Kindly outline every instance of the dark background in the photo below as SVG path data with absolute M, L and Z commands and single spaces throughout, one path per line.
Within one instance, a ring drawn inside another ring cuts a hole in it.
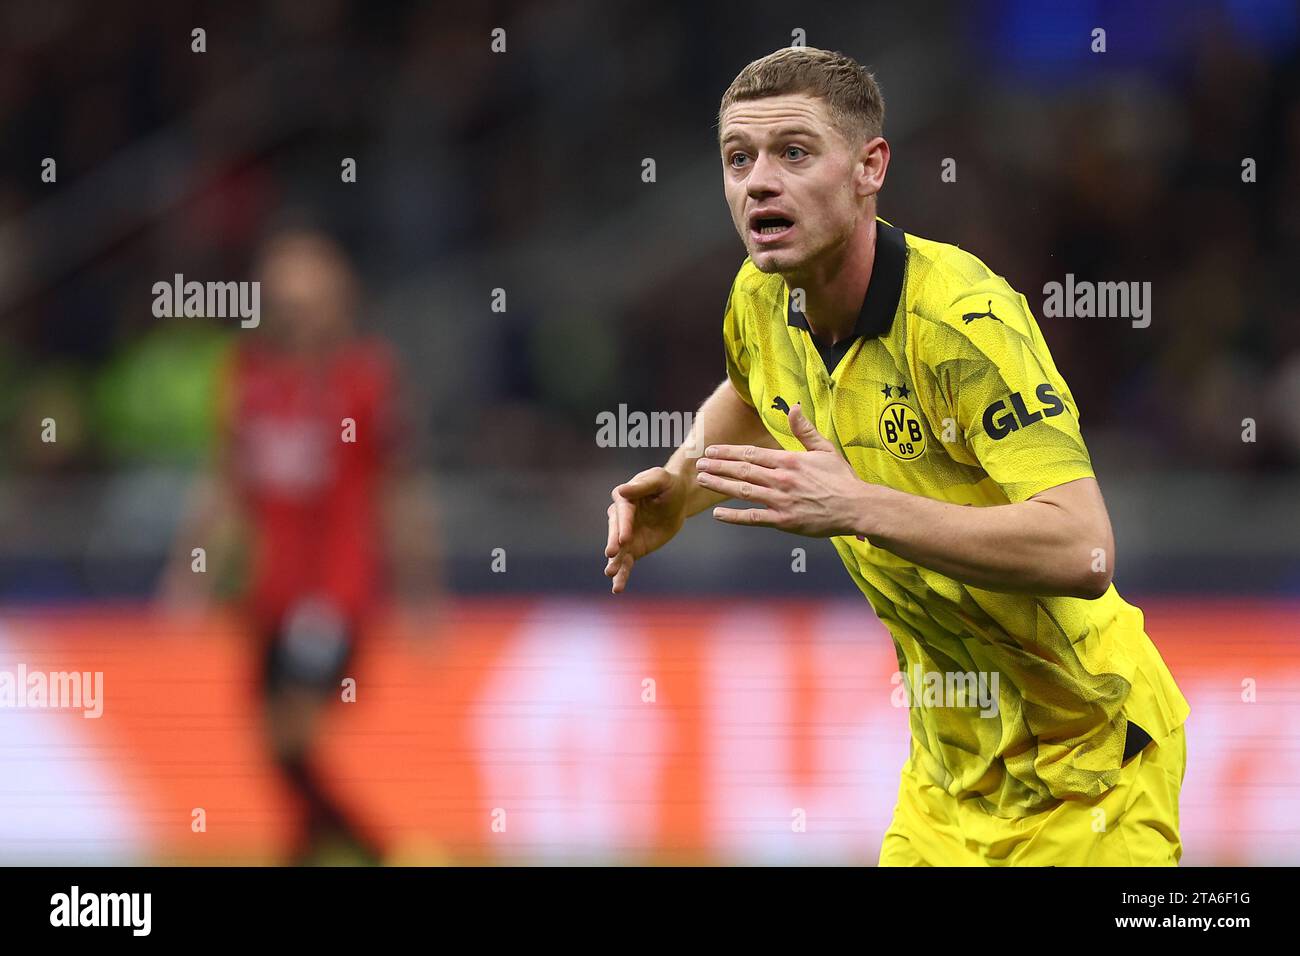
M 846 51 L 874 69 L 884 91 L 893 158 L 879 213 L 904 229 L 971 250 L 1027 296 L 1076 401 L 1116 527 L 1121 591 L 1296 592 L 1300 587 L 1300 484 L 1300 101 L 1297 97 L 1300 15 L 1292 2 L 1010 2 L 871 4 L 518 3 L 469 5 L 301 1 L 268 3 L 3 4 L 0 21 L 0 598 L 21 603 L 142 596 L 154 586 L 191 473 L 209 448 L 211 371 L 240 331 L 231 319 L 153 319 L 151 285 L 178 272 L 199 281 L 246 278 L 257 239 L 279 222 L 311 220 L 339 235 L 356 258 L 368 289 L 367 325 L 399 345 L 409 388 L 408 420 L 425 470 L 443 505 L 450 582 L 455 590 L 599 591 L 607 488 L 668 450 L 598 448 L 594 417 L 603 410 L 692 411 L 723 375 L 720 329 L 723 299 L 744 254 L 723 204 L 714 128 L 719 97 L 741 66 L 805 33 L 807 44 Z M 636 586 L 654 590 L 853 590 L 821 542 L 822 573 L 789 574 L 790 538 L 735 535 L 703 521 L 688 528 L 673 560 L 639 567 Z M 1070 273 L 1083 280 L 1152 282 L 1154 315 L 1146 330 L 1121 319 L 1044 318 L 1042 286 Z M 492 547 L 521 556 L 506 576 L 487 571 Z M 41 418 L 59 421 L 58 444 L 39 442 Z M 1089 52 L 1093 27 L 1107 29 L 1107 53 Z M 340 182 L 342 158 L 357 159 L 358 182 Z M 207 30 L 207 53 L 190 52 L 192 28 Z M 57 159 L 58 183 L 40 181 L 43 158 Z M 957 159 L 957 182 L 939 180 L 943 158 Z M 492 289 L 507 290 L 507 312 L 490 310 Z M 1257 161 L 1258 182 L 1242 183 L 1243 158 Z M 643 158 L 656 159 L 657 182 L 641 181 Z M 495 27 L 506 30 L 506 53 L 489 49 Z M 1243 418 L 1256 420 L 1257 441 L 1242 441 Z

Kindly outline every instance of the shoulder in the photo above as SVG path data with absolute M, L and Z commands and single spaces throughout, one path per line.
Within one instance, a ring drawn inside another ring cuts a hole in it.
M 784 294 L 784 283 L 780 275 L 773 273 L 764 273 L 747 257 L 739 268 L 732 285 L 728 304 L 729 308 L 742 312 L 756 311 L 774 306 Z
M 274 373 L 276 357 L 272 349 L 255 336 L 250 339 L 235 342 L 229 349 L 224 366 L 225 375 L 234 382 L 241 384 L 259 377 Z
M 983 352 L 1000 351 L 1012 344 L 1038 340 L 1039 333 L 1026 299 L 975 255 L 954 245 L 925 239 L 908 234 L 908 309 L 914 345 L 942 350 L 974 348 Z
M 347 354 L 351 363 L 374 374 L 391 374 L 397 363 L 395 349 L 388 341 L 377 335 L 360 335 L 347 345 Z

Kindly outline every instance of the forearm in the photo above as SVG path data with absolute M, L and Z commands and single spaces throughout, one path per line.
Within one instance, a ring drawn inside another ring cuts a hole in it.
M 441 545 L 441 521 L 431 477 L 404 467 L 395 471 L 387 480 L 383 497 L 383 512 L 388 559 L 394 595 L 405 603 L 432 603 L 439 599 L 443 586 L 443 557 Z
M 728 499 L 726 495 L 711 491 L 696 482 L 695 462 L 710 444 L 748 444 L 771 448 L 780 447 L 764 426 L 756 410 L 739 396 L 729 380 L 724 380 L 700 408 L 694 420 L 693 427 L 684 444 L 676 450 L 665 465 L 667 470 L 677 476 L 687 490 L 685 515 L 689 517 Z
M 872 544 L 911 562 L 987 590 L 1089 598 L 1099 597 L 1110 584 L 1113 546 L 1109 525 L 1084 524 L 1049 496 L 1006 505 L 984 507 L 966 506 L 921 497 L 881 486 L 865 484 L 858 531 Z
M 186 508 L 178 523 L 160 584 L 162 591 L 174 598 L 211 593 L 210 582 L 219 578 L 229 559 L 228 553 L 231 549 L 232 525 L 237 516 L 234 492 L 222 475 L 204 474 L 197 478 L 187 494 Z M 201 575 L 193 570 L 194 548 L 203 548 L 205 573 Z

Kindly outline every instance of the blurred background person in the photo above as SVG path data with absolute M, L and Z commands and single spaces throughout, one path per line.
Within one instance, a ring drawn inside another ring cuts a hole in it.
M 420 600 L 430 603 L 436 596 L 432 512 L 403 487 L 399 458 L 402 441 L 394 355 L 382 338 L 358 335 L 353 322 L 362 301 L 357 278 L 343 249 L 321 232 L 298 229 L 273 235 L 256 260 L 265 317 L 259 328 L 234 347 L 218 390 L 217 439 L 210 469 L 200 478 L 161 584 L 161 598 L 168 607 L 193 607 L 239 562 L 243 563 L 242 611 L 261 658 L 261 694 L 266 740 L 279 772 L 301 806 L 301 830 L 292 860 L 301 863 L 354 859 L 376 864 L 385 848 L 361 816 L 336 795 L 312 758 L 323 710 L 344 695 L 343 679 L 354 675 L 355 651 L 385 593 L 391 562 L 426 565 Z M 209 565 L 202 574 L 194 570 L 193 549 L 204 548 Z M 425 553 L 411 555 L 412 542 Z

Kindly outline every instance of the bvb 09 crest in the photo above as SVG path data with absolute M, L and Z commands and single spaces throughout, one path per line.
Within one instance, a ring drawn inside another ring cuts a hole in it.
M 903 401 L 895 401 L 887 404 L 882 411 L 878 424 L 879 439 L 885 448 L 895 457 L 902 460 L 912 460 L 918 457 L 924 452 L 926 444 L 925 432 L 915 411 Z

